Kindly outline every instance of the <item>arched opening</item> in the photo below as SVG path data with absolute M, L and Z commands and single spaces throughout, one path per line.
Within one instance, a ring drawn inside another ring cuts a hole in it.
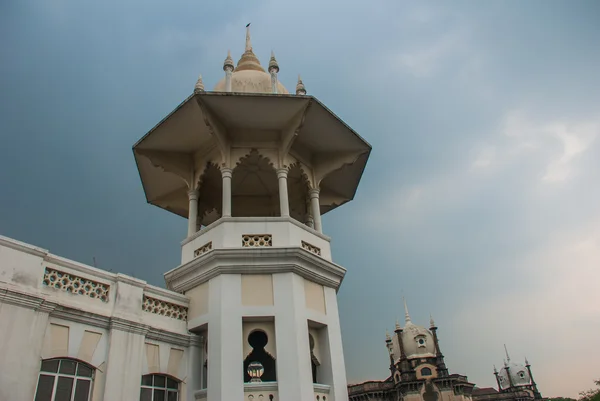
M 320 363 L 316 357 L 314 353 L 315 343 L 314 338 L 311 333 L 310 335 L 309 333 L 309 343 L 310 349 L 311 363 L 312 373 L 313 383 L 318 383 L 318 368 L 320 365 Z
M 290 216 L 304 224 L 307 223 L 310 209 L 308 196 L 309 188 L 309 184 L 307 176 L 299 165 L 295 164 L 289 168 L 287 179 L 289 205 L 290 207 Z
M 425 367 L 421 369 L 421 375 L 424 376 L 431 376 L 432 374 L 431 368 Z
M 162 374 L 148 374 L 142 376 L 140 396 L 140 401 L 179 401 L 179 391 L 180 381 L 168 375 Z
M 232 216 L 237 217 L 249 217 L 258 216 L 262 217 L 279 216 L 280 212 L 278 181 L 276 172 L 269 159 L 262 156 L 256 150 L 252 150 L 251 152 L 240 160 L 233 171 L 231 188 L 232 194 Z
M 219 169 L 214 163 L 208 163 L 205 170 L 200 179 L 199 187 L 198 206 L 198 219 L 199 226 L 206 226 L 217 220 L 222 214 L 222 199 L 223 183 L 221 171 Z
M 34 401 L 59 401 L 63 400 L 76 401 L 87 401 L 91 399 L 92 384 L 94 377 L 95 368 L 86 363 L 74 359 L 64 358 L 42 360 L 35 398 Z
M 247 340 L 252 349 L 250 353 L 244 361 L 244 381 L 249 382 L 252 380 L 265 382 L 276 381 L 276 368 L 275 359 L 264 349 L 268 342 L 268 336 L 263 330 L 255 330 L 250 333 Z M 249 371 L 249 367 L 251 367 L 250 372 Z

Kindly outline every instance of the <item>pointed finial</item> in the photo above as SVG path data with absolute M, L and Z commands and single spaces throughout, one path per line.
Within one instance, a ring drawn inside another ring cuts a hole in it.
M 401 327 L 397 318 L 395 325 L 395 330 L 401 330 Z
M 530 365 L 528 360 L 526 356 L 525 358 L 525 362 L 526 366 L 529 366 Z
M 386 328 L 386 342 L 387 342 L 391 341 L 391 337 L 389 332 Z
M 493 365 L 494 373 L 494 374 L 498 374 L 498 372 L 495 365 Z
M 274 71 L 276 73 L 280 72 L 279 71 L 279 67 L 277 62 L 273 51 L 271 51 L 271 56 L 268 67 L 268 71 L 270 72 Z
M 303 83 L 300 75 L 298 75 L 298 82 L 296 88 L 296 94 L 299 95 L 306 95 L 306 89 Z
M 411 320 L 408 309 L 406 301 L 407 300 L 403 297 L 404 306 L 405 312 L 405 323 L 412 323 Z
M 228 50 L 227 56 L 224 62 L 223 69 L 223 70 L 227 71 L 228 69 L 231 71 L 233 71 L 234 67 L 234 62 L 231 56 L 230 50 Z
M 506 358 L 508 362 L 510 362 L 510 358 L 509 354 L 507 350 L 506 344 L 504 344 L 505 354 L 506 352 Z
M 430 312 L 430 328 L 434 328 L 435 327 L 435 323 L 433 318 Z
M 202 77 L 203 76 L 199 75 L 198 79 L 194 87 L 194 93 L 202 92 L 206 91 L 205 90 L 203 82 Z
M 507 367 L 508 367 L 508 364 L 506 359 L 503 359 L 504 366 Z
M 249 22 L 246 26 L 246 36 L 245 51 L 252 51 L 251 39 L 250 38 L 250 31 L 249 26 L 250 28 L 250 24 Z

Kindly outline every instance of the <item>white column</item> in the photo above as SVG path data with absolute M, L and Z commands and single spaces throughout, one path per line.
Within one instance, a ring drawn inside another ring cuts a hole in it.
M 188 237 L 192 235 L 196 232 L 197 225 L 198 211 L 198 192 L 199 191 L 195 190 L 188 191 L 189 203 L 188 226 Z
M 229 66 L 227 66 L 223 69 L 225 69 L 225 75 L 226 73 L 225 80 L 225 91 L 228 92 L 232 92 L 232 74 L 233 68 Z
M 222 217 L 231 217 L 232 194 L 231 189 L 232 169 L 228 168 L 221 168 L 222 178 L 222 187 L 223 185 L 222 194 L 223 197 L 222 202 Z
M 289 207 L 288 190 L 287 181 L 288 171 L 285 167 L 277 170 L 277 174 L 279 186 L 280 213 L 280 215 L 286 217 L 290 215 Z
M 322 232 L 322 228 L 320 208 L 319 201 L 319 189 L 310 189 L 309 194 L 311 202 L 311 212 L 314 222 L 314 229 L 318 231 L 318 232 Z
M 135 400 L 139 398 L 140 394 L 140 383 L 142 372 L 142 366 L 144 359 L 144 354 L 145 334 L 143 328 L 138 330 L 126 324 L 115 325 L 113 321 L 109 334 L 109 345 L 104 397 L 105 400 Z
M 274 301 L 276 310 L 275 323 L 276 346 L 277 352 L 277 376 L 279 395 L 278 400 L 295 401 L 315 400 L 312 378 L 307 316 L 305 311 L 306 305 L 304 289 L 304 278 L 292 273 L 282 273 L 273 275 Z
M 202 368 L 203 360 L 202 356 L 203 350 L 203 340 L 202 336 L 196 335 L 192 335 L 190 341 L 188 361 L 188 371 L 186 383 L 187 389 L 187 396 L 186 401 L 195 401 L 194 393 L 202 388 L 201 379 L 202 381 Z
M 271 70 L 270 71 L 271 79 L 272 93 L 277 94 L 278 92 L 278 87 L 277 83 L 278 83 L 277 73 L 278 72 L 273 69 Z
M 339 318 L 336 290 L 330 287 L 324 287 L 325 299 L 327 314 L 329 318 L 328 323 L 327 332 L 329 368 L 327 384 L 331 384 L 331 399 L 334 401 L 348 399 L 346 371 L 343 350 L 341 330 Z
M 244 399 L 243 350 L 242 325 L 241 284 L 241 274 L 222 274 L 210 280 L 209 289 L 208 357 L 208 372 L 207 401 L 231 401 Z

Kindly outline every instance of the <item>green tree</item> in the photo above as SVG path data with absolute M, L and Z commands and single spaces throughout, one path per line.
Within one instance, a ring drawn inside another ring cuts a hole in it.
M 600 401 L 600 379 L 594 381 L 595 385 L 599 387 L 599 388 L 592 389 L 585 391 L 581 392 L 580 395 L 579 401 Z

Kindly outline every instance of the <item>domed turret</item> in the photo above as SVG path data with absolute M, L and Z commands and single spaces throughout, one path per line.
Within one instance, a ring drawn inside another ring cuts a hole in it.
M 272 76 L 262 66 L 258 58 L 253 52 L 250 38 L 249 25 L 246 34 L 246 41 L 245 50 L 234 70 L 232 61 L 228 62 L 231 59 L 229 54 L 226 60 L 224 68 L 231 66 L 233 71 L 230 77 L 225 77 L 218 82 L 214 88 L 214 91 L 221 92 L 254 93 L 270 93 L 289 94 L 286 88 L 280 83 L 276 81 L 276 92 L 273 91 Z M 276 61 L 273 65 L 274 56 L 270 62 L 270 70 L 274 67 L 279 71 Z M 227 85 L 227 79 L 230 79 L 230 86 Z

